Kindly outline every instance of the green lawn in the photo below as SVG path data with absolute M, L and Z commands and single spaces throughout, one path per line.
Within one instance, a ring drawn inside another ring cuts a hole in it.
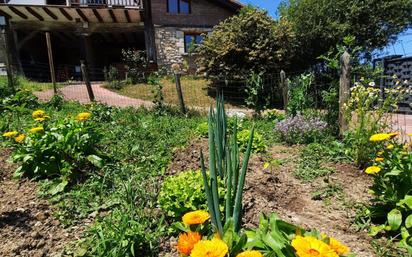
M 31 91 L 42 91 L 46 90 L 53 89 L 53 85 L 52 83 L 40 82 L 33 81 L 21 76 L 19 76 L 17 80 L 17 87 L 23 89 Z M 0 76 L 0 84 L 7 84 L 8 82 L 7 76 Z M 56 87 L 62 87 L 63 85 L 58 83 Z

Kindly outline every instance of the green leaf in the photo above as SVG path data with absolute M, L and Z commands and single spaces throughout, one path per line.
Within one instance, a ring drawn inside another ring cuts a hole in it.
M 91 155 L 87 156 L 87 158 L 92 164 L 98 168 L 102 168 L 104 166 L 103 159 L 98 156 L 94 155 Z
M 406 195 L 403 200 L 399 201 L 399 204 L 398 202 L 397 206 L 401 206 L 405 205 L 410 209 L 412 209 L 412 196 L 410 195 Z
M 49 191 L 49 192 L 51 195 L 55 195 L 59 193 L 64 191 L 65 188 L 68 184 L 68 180 L 64 179 L 60 182 L 61 183 L 55 184 L 53 185 Z
M 402 223 L 402 216 L 401 212 L 397 209 L 394 209 L 388 213 L 387 217 L 389 225 L 390 226 L 392 231 L 394 231 L 398 230 Z
M 405 221 L 405 227 L 407 228 L 411 228 L 412 226 L 412 214 L 408 216 Z

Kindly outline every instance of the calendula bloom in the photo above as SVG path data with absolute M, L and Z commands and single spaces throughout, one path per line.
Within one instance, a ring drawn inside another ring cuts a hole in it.
M 375 134 L 371 136 L 369 140 L 372 142 L 377 142 L 384 141 L 390 139 L 390 135 L 386 133 L 377 133 L 379 134 Z
M 296 250 L 296 255 L 299 257 L 339 257 L 339 256 L 329 245 L 322 241 L 310 236 L 304 237 L 300 236 L 296 236 L 296 238 L 292 240 L 292 244 L 291 242 L 292 247 Z
M 408 136 L 412 137 L 412 133 L 409 133 Z
M 386 148 L 386 149 L 390 150 L 394 149 L 394 145 L 393 144 L 389 144 Z
M 381 162 L 385 159 L 381 157 L 378 157 L 374 159 L 376 160 L 374 161 L 379 162 Z
M 329 238 L 329 244 L 330 248 L 332 248 L 340 257 L 340 255 L 344 255 L 350 252 L 350 249 L 334 238 L 330 237 L 332 238 Z
M 193 211 L 185 214 L 182 218 L 183 223 L 187 225 L 193 225 L 202 224 L 210 218 L 210 216 L 208 212 L 200 210 L 196 211 Z
M 25 134 L 21 134 L 19 135 L 15 138 L 15 141 L 19 143 L 20 143 L 26 138 Z
M 29 130 L 30 133 L 38 133 L 44 131 L 44 128 L 41 126 L 37 127 L 36 127 Z
M 3 135 L 3 137 L 8 137 L 9 138 L 14 137 L 18 135 L 18 132 L 16 131 L 8 131 L 10 132 L 5 132 Z
M 39 118 L 43 118 L 46 114 L 47 113 L 43 110 L 37 110 L 32 113 L 32 118 L 34 119 Z
M 219 239 L 215 238 L 211 240 L 209 240 L 199 241 L 194 247 L 190 255 L 190 257 L 224 257 L 227 255 L 228 251 L 228 247 L 225 242 Z
M 187 256 L 190 255 L 191 252 L 195 244 L 199 242 L 201 240 L 201 236 L 198 232 L 194 232 L 190 231 L 187 233 L 182 233 L 179 237 L 177 247 L 177 249 L 179 253 Z
M 83 121 L 88 120 L 91 116 L 92 114 L 88 112 L 81 112 L 83 113 L 79 113 L 76 117 L 76 120 L 79 121 Z
M 245 251 L 241 253 L 240 253 L 235 257 L 263 257 L 263 255 L 258 251 L 253 250 L 251 251 Z
M 365 171 L 365 173 L 370 174 L 375 174 L 380 172 L 381 170 L 381 168 L 377 166 L 372 166 L 368 167 Z

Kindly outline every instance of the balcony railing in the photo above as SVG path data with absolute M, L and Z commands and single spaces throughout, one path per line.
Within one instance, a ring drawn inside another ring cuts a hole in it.
M 141 0 L 69 0 L 71 5 L 90 6 L 98 6 L 119 7 L 137 7 L 141 8 L 143 7 L 142 2 Z

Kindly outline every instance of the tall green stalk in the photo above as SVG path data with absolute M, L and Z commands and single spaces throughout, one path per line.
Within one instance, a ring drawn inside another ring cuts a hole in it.
M 218 190 L 219 190 L 217 180 L 219 175 L 225 182 L 225 202 L 220 204 L 224 207 L 225 224 L 232 221 L 235 226 L 235 232 L 239 231 L 242 218 L 242 205 L 243 191 L 248 163 L 251 153 L 254 134 L 254 127 L 252 128 L 246 152 L 243 157 L 243 161 L 241 169 L 239 168 L 240 158 L 239 147 L 237 141 L 237 120 L 235 123 L 232 135 L 228 136 L 227 129 L 227 119 L 225 114 L 223 97 L 218 96 L 217 101 L 216 110 L 210 109 L 208 121 L 209 123 L 209 139 L 208 143 L 209 149 L 209 164 L 210 174 L 208 177 L 204 163 L 204 157 L 201 151 L 201 164 L 208 206 L 212 221 L 212 223 L 219 234 L 223 236 L 223 222 L 219 207 L 220 206 Z

